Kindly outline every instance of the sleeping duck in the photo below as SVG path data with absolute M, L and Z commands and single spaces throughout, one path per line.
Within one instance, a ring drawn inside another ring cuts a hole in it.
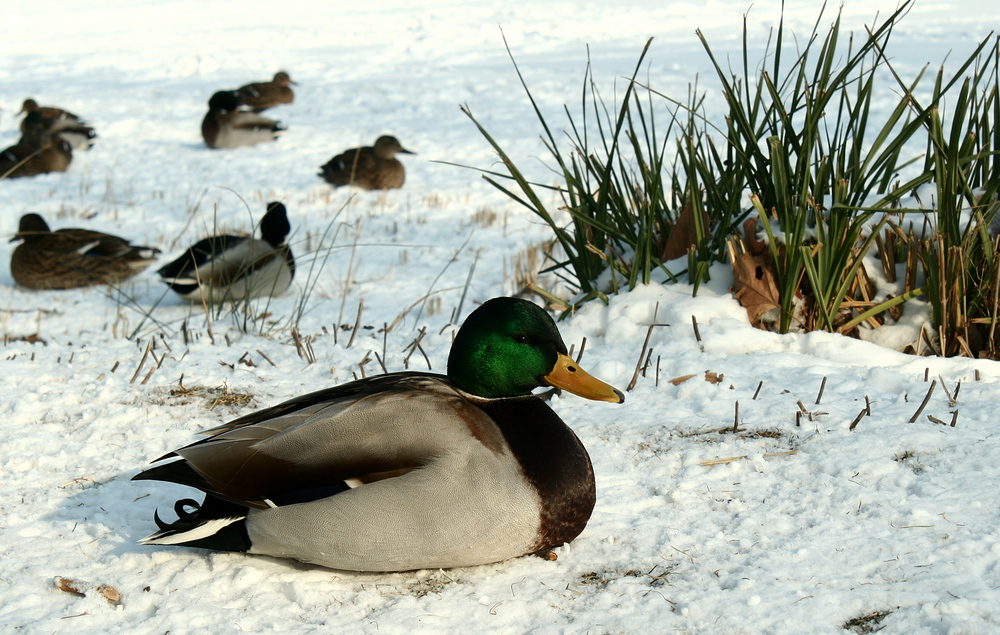
M 24 241 L 12 253 L 10 271 L 16 283 L 27 288 L 64 290 L 100 284 L 115 284 L 138 274 L 156 260 L 159 248 L 131 245 L 127 240 L 111 235 L 85 229 L 63 228 L 53 232 L 39 214 L 29 213 L 20 218 L 18 233 L 11 239 Z
M 260 225 L 261 240 L 248 236 L 218 235 L 200 240 L 179 257 L 157 271 L 164 282 L 183 298 L 193 302 L 206 302 L 210 304 L 261 296 L 278 296 L 288 288 L 294 276 L 295 266 L 293 254 L 285 239 L 290 230 L 285 206 L 278 202 L 270 202 Z
M 595 481 L 589 456 L 578 438 L 543 401 L 529 392 L 537 386 L 555 386 L 589 399 L 622 403 L 623 393 L 585 373 L 571 358 L 551 317 L 529 301 L 497 297 L 472 312 L 457 334 L 449 356 L 447 375 L 404 372 L 375 376 L 308 394 L 240 418 L 208 431 L 209 436 L 157 459 L 178 458 L 138 473 L 134 480 L 159 480 L 197 488 L 206 494 L 203 503 L 184 498 L 173 505 L 179 519 L 168 524 L 154 514 L 159 530 L 139 542 L 151 545 L 178 545 L 290 558 L 336 569 L 363 571 L 397 571 L 485 564 L 553 548 L 575 539 L 585 527 L 595 504 Z

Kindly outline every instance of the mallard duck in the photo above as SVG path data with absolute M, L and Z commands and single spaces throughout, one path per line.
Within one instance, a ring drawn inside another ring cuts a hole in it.
M 290 230 L 285 206 L 278 202 L 270 202 L 260 224 L 261 240 L 248 236 L 216 235 L 199 241 L 178 258 L 158 270 L 159 276 L 181 297 L 193 302 L 215 303 L 259 296 L 278 296 L 286 290 L 294 277 L 295 268 L 293 255 L 285 239 Z
M 395 137 L 386 135 L 378 138 L 372 148 L 368 146 L 350 149 L 331 158 L 321 169 L 319 176 L 336 187 L 352 185 L 368 190 L 401 188 L 405 179 L 405 171 L 403 165 L 394 157 L 397 153 L 416 154 L 404 148 Z
M 0 179 L 26 177 L 53 172 L 61 172 L 67 170 L 72 160 L 72 150 L 69 143 L 45 129 L 39 123 L 40 115 L 31 112 L 25 121 L 29 123 L 29 133 L 23 134 L 18 143 L 3 150 L 0 154 Z
M 281 123 L 254 113 L 238 110 L 238 99 L 235 91 L 218 91 L 209 101 L 209 110 L 202 122 L 202 134 L 206 144 L 212 149 L 224 149 L 251 145 L 276 139 L 285 129 Z
M 26 115 L 20 126 L 22 134 L 22 140 L 36 140 L 40 131 L 49 132 L 68 142 L 74 150 L 86 150 L 91 147 L 97 135 L 93 127 L 76 115 L 60 108 L 49 106 L 39 106 L 35 100 L 29 98 L 24 101 L 20 112 Z
M 32 98 L 28 98 L 23 101 L 22 107 L 18 114 L 28 114 L 34 112 L 38 112 L 43 118 L 65 119 L 73 121 L 82 121 L 80 117 L 72 113 L 61 108 L 50 106 L 41 106 Z
M 261 82 L 244 85 L 236 90 L 237 97 L 239 106 L 248 108 L 254 112 L 259 112 L 280 104 L 291 104 L 294 100 L 294 93 L 290 86 L 296 84 L 285 71 L 278 71 L 271 82 Z
M 67 170 L 72 158 L 72 152 L 68 143 L 60 139 L 53 139 L 43 146 L 37 146 L 24 140 L 0 152 L 0 179 L 27 177 L 53 172 L 62 172 Z
M 169 525 L 155 516 L 159 530 L 139 542 L 152 545 L 180 545 L 291 558 L 336 569 L 363 571 L 395 571 L 485 564 L 554 548 L 574 539 L 584 528 L 595 505 L 595 481 L 589 456 L 579 439 L 541 399 L 529 393 L 536 386 L 555 386 L 589 399 L 622 403 L 623 393 L 585 373 L 570 357 L 554 322 L 542 309 L 523 299 L 495 298 L 472 312 L 456 335 L 448 360 L 447 375 L 407 372 L 375 376 L 309 394 L 240 418 L 208 431 L 209 437 L 156 459 L 179 458 L 139 473 L 134 479 L 158 480 L 194 487 L 207 494 L 202 504 L 186 498 L 173 505 L 179 518 Z
M 29 213 L 20 218 L 19 229 L 12 241 L 24 240 L 13 252 L 10 268 L 16 284 L 33 289 L 69 289 L 101 284 L 114 284 L 138 274 L 156 260 L 159 249 L 152 247 L 131 245 L 129 241 L 115 236 L 85 229 L 63 228 L 53 232 L 39 214 Z

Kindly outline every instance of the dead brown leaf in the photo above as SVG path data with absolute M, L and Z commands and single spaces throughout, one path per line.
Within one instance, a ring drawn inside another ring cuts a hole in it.
M 109 585 L 102 585 L 97 587 L 97 591 L 111 603 L 118 606 L 121 602 L 121 597 L 120 593 L 116 588 Z
M 85 586 L 84 584 L 78 581 L 57 576 L 54 580 L 54 586 L 61 591 L 73 594 L 81 597 L 85 597 L 85 592 L 81 591 L 81 586 Z
M 696 374 L 690 374 L 688 375 L 680 376 L 670 380 L 668 382 L 676 386 L 687 381 L 692 378 L 696 376 Z
M 743 222 L 744 243 L 748 252 L 755 256 L 763 254 L 767 249 L 767 245 L 766 241 L 758 240 L 756 236 L 756 230 L 757 218 L 749 218 Z
M 705 380 L 709 383 L 713 384 L 717 384 L 723 381 L 724 375 L 715 373 L 710 371 L 706 371 L 705 376 Z
M 671 229 L 662 254 L 662 260 L 669 261 L 686 255 L 690 246 L 697 244 L 697 236 L 695 228 L 694 215 L 689 204 L 682 211 L 676 223 Z M 708 229 L 710 220 L 707 213 L 703 209 L 702 214 L 703 223 L 707 233 L 706 239 L 710 239 L 711 235 Z
M 85 597 L 88 591 L 94 590 L 107 600 L 113 605 L 117 605 L 121 604 L 121 597 L 120 593 L 116 588 L 109 585 L 96 585 L 92 583 L 56 576 L 53 581 L 54 587 L 61 591 L 82 597 Z
M 780 306 L 780 294 L 776 285 L 774 272 L 765 262 L 762 256 L 753 256 L 747 252 L 736 256 L 732 264 L 734 279 L 732 290 L 736 299 L 747 309 L 750 322 L 754 326 L 760 327 L 760 318 L 767 312 Z

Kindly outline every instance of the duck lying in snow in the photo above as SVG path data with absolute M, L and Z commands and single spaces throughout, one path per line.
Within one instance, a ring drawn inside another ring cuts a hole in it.
M 509 297 L 487 301 L 469 316 L 455 338 L 448 361 L 448 376 L 411 371 L 375 376 L 306 395 L 248 415 L 208 431 L 211 436 L 157 459 L 178 458 L 139 473 L 134 479 L 166 481 L 197 488 L 206 494 L 203 504 L 186 498 L 173 505 L 179 519 L 169 524 L 154 516 L 160 529 L 140 542 L 152 545 L 179 545 L 291 558 L 337 569 L 365 571 L 394 571 L 485 564 L 557 547 L 574 539 L 584 528 L 595 505 L 595 482 L 590 459 L 579 439 L 542 400 L 529 393 L 535 386 L 555 386 L 589 399 L 622 403 L 623 393 L 585 373 L 571 358 L 551 317 L 532 303 Z
M 347 150 L 331 158 L 325 165 L 321 166 L 319 176 L 336 187 L 352 185 L 368 190 L 401 188 L 405 179 L 404 165 L 395 158 L 396 153 L 415 154 L 402 147 L 399 141 L 393 136 L 380 136 L 373 147 L 366 146 Z
M 72 160 L 72 149 L 71 144 L 57 134 L 50 131 L 38 113 L 30 113 L 21 124 L 28 124 L 27 132 L 23 133 L 17 144 L 0 151 L 0 179 L 28 177 L 55 172 L 62 172 L 67 170 Z
M 192 302 L 206 302 L 210 304 L 240 300 L 247 297 L 276 296 L 284 292 L 290 285 L 295 273 L 295 265 L 292 251 L 285 241 L 290 229 L 285 206 L 277 201 L 268 204 L 267 211 L 260 224 L 261 239 L 250 236 L 218 235 L 200 240 L 178 258 L 159 269 L 158 274 L 181 297 Z
M 21 124 L 22 139 L 32 139 L 39 129 L 52 133 L 68 143 L 75 150 L 86 150 L 91 148 L 97 135 L 93 127 L 78 116 L 61 108 L 50 106 L 41 106 L 33 99 L 29 98 L 24 101 L 20 113 L 27 115 Z
M 202 136 L 207 146 L 214 149 L 225 149 L 258 144 L 276 139 L 286 129 L 280 122 L 264 117 L 253 112 L 238 110 L 238 98 L 235 91 L 218 91 L 209 101 L 209 110 L 202 122 Z
M 13 251 L 10 268 L 16 284 L 33 289 L 70 289 L 100 284 L 115 284 L 138 274 L 156 260 L 159 250 L 152 247 L 131 245 L 127 240 L 111 235 L 85 229 L 63 228 L 53 232 L 39 214 L 25 214 L 20 220 L 18 232 L 11 241 L 24 241 Z
M 235 90 L 239 106 L 257 112 L 259 112 L 274 106 L 284 104 L 291 104 L 294 100 L 294 93 L 290 86 L 296 84 L 285 71 L 279 71 L 274 76 L 273 80 L 269 82 L 258 82 L 245 85 Z

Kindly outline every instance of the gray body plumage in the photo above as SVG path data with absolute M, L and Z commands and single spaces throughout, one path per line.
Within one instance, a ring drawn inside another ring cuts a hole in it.
M 193 468 L 207 493 L 248 507 L 240 518 L 217 519 L 179 533 L 168 525 L 142 541 L 146 544 L 181 544 L 234 522 L 245 522 L 249 553 L 291 558 L 336 569 L 363 571 L 399 571 L 426 568 L 469 566 L 499 561 L 554 546 L 543 532 L 545 503 L 511 447 L 507 434 L 487 412 L 490 401 L 516 402 L 551 413 L 544 403 L 532 396 L 489 401 L 461 391 L 441 376 L 399 372 L 348 385 L 346 394 L 324 395 L 317 393 L 262 411 L 209 431 L 214 436 L 170 453 Z M 585 522 L 593 505 L 593 473 L 577 437 L 552 413 L 554 424 L 572 440 L 569 447 L 546 447 L 545 452 L 580 454 L 579 469 L 558 475 L 585 492 L 578 510 Z M 307 502 L 283 505 L 278 497 L 286 491 L 343 480 L 354 488 Z M 165 480 L 152 469 L 136 477 Z M 570 534 L 557 539 L 556 545 L 574 538 L 582 524 Z M 546 421 L 519 421 L 529 428 Z
M 209 110 L 202 122 L 202 135 L 207 146 L 214 149 L 227 149 L 245 146 L 250 146 L 276 139 L 285 129 L 280 122 L 252 112 L 238 110 L 238 99 L 235 91 L 218 91 L 209 101 Z
M 393 394 L 371 396 L 346 406 L 331 403 L 310 413 L 297 413 L 288 421 L 268 422 L 268 426 L 298 426 L 293 430 L 260 444 L 257 450 L 295 461 L 299 466 L 320 465 L 328 461 L 365 463 L 373 446 L 386 453 L 406 453 L 405 462 L 415 466 L 403 475 L 364 484 L 337 495 L 312 502 L 250 511 L 245 522 L 252 544 L 250 553 L 292 558 L 338 569 L 384 571 L 422 568 L 467 566 L 506 559 L 528 553 L 538 541 L 540 498 L 524 479 L 518 464 L 493 423 L 485 417 L 478 417 L 473 425 L 455 414 L 461 409 L 450 387 L 434 387 L 433 392 L 417 396 Z M 366 444 L 354 445 L 358 429 L 365 430 Z M 492 449 L 478 440 L 472 430 L 486 436 Z M 414 413 L 402 420 L 400 412 Z
M 246 297 L 277 296 L 283 293 L 290 285 L 293 278 L 293 270 L 289 268 L 285 255 L 288 250 L 285 246 L 276 248 L 265 241 L 248 237 L 237 246 L 226 250 L 202 265 L 187 269 L 177 276 L 163 277 L 164 281 L 175 286 L 175 291 L 183 298 L 192 302 L 206 301 L 211 304 L 242 299 Z M 180 291 L 177 286 L 183 287 L 194 284 L 194 289 L 187 292 Z

